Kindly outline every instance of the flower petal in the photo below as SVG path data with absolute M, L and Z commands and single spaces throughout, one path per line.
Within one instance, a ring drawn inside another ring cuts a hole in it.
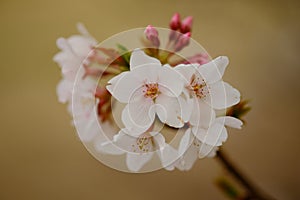
M 186 84 L 189 84 L 192 76 L 197 72 L 197 67 L 200 65 L 194 64 L 189 64 L 187 65 L 183 64 L 179 64 L 181 65 L 177 65 L 174 69 L 180 73 L 185 81 Z
M 96 145 L 97 152 L 98 151 L 105 154 L 117 155 L 121 155 L 127 152 L 125 151 L 120 148 L 112 141 L 105 141 L 107 142 L 99 143 Z
M 203 99 L 214 108 L 217 109 L 223 109 L 227 108 L 236 104 L 240 101 L 240 95 L 239 91 L 227 83 L 222 81 L 219 81 L 215 83 L 210 85 L 209 86 L 209 95 L 208 95 L 204 98 Z
M 216 123 L 217 122 L 221 124 L 225 125 L 232 128 L 241 129 L 243 124 L 244 123 L 240 120 L 236 118 L 229 116 L 222 116 L 224 117 L 219 117 L 216 119 Z
M 130 60 L 130 70 L 132 70 L 136 68 L 144 65 L 151 64 L 161 65 L 160 61 L 155 58 L 151 57 L 147 55 L 140 49 L 136 49 L 132 52 Z
M 118 134 L 114 136 L 113 140 L 117 147 L 118 147 L 127 153 L 144 153 L 143 149 L 144 147 L 148 149 L 148 151 L 153 151 L 153 146 L 152 142 L 149 142 L 151 137 L 149 134 L 142 134 L 139 136 L 138 137 L 132 136 L 128 134 L 127 133 L 125 129 L 121 129 Z M 142 144 L 138 143 L 140 142 L 144 143 Z
M 70 37 L 67 40 L 69 44 L 72 49 L 72 51 L 76 56 L 80 56 L 84 59 L 92 51 L 92 47 L 96 45 L 98 43 L 92 38 L 86 37 L 78 35 L 74 35 Z
M 190 146 L 194 138 L 195 138 L 193 134 L 192 135 L 191 130 L 192 129 L 188 128 L 182 137 L 179 144 L 178 151 L 179 156 L 183 156 L 184 154 Z
M 172 170 L 176 167 L 172 164 L 177 159 L 178 155 L 177 151 L 171 146 L 170 145 L 165 143 L 165 139 L 163 135 L 160 133 L 156 133 L 152 132 L 151 135 L 153 135 L 154 143 L 157 148 L 156 151 L 161 161 L 163 167 L 167 170 Z
M 98 134 L 103 134 L 98 132 L 99 131 L 98 126 L 98 118 L 92 116 L 88 118 L 82 117 L 79 118 L 77 117 L 74 122 L 76 125 L 77 132 L 79 137 L 81 141 L 85 142 L 89 142 L 93 140 Z
M 166 145 L 164 136 L 160 133 L 156 132 L 150 132 L 150 134 L 153 138 L 154 139 L 155 147 L 156 145 L 158 150 L 159 150 L 164 148 L 165 146 Z
M 215 156 L 217 151 L 218 151 L 219 147 L 214 146 L 202 143 L 201 144 L 199 150 L 198 156 L 201 160 L 201 158 L 209 157 L 213 157 Z
M 202 143 L 207 144 L 213 146 L 218 146 L 222 145 L 222 142 L 225 142 L 227 138 L 227 131 L 225 127 L 221 124 L 217 123 L 214 123 L 207 129 L 198 128 L 197 131 L 198 132 L 194 131 L 193 132 L 199 141 L 200 140 Z
M 176 97 L 177 97 L 182 93 L 184 84 L 184 81 L 181 74 L 180 73 L 169 66 L 165 65 L 166 66 L 161 67 L 159 74 L 159 83 L 161 92 L 169 96 Z
M 140 81 L 140 83 L 144 84 L 147 83 L 158 83 L 159 79 L 159 74 L 162 67 L 160 66 L 162 65 L 152 64 L 147 64 L 149 65 L 144 65 L 134 69 L 130 71 L 134 77 Z
M 122 113 L 122 121 L 124 124 L 126 128 L 126 132 L 130 135 L 136 136 L 139 135 L 149 129 L 149 128 L 152 124 L 154 122 L 155 116 L 154 103 L 150 100 L 149 100 L 145 98 L 138 100 L 135 102 L 131 102 L 125 106 L 125 107 Z
M 57 86 L 57 93 L 59 101 L 59 102 L 64 103 L 69 102 L 67 101 L 71 101 L 72 95 L 73 86 L 73 82 L 66 79 L 62 79 Z
M 129 135 L 124 132 L 123 128 L 114 138 L 114 144 L 122 150 L 127 153 L 126 158 L 126 163 L 129 170 L 135 172 L 139 171 L 152 157 L 153 155 L 154 147 L 151 138 L 153 137 L 149 134 L 145 134 L 138 137 L 134 137 Z
M 120 74 L 116 76 L 115 76 L 111 79 L 108 81 L 108 85 L 106 87 L 107 90 L 112 94 L 119 80 L 124 76 L 130 72 L 124 72 Z
M 162 94 L 160 94 L 156 99 L 156 112 L 159 118 L 162 122 L 167 124 L 170 126 L 178 128 L 184 126 L 184 122 L 183 118 L 184 118 L 183 110 L 185 109 L 183 103 L 181 103 L 179 99 L 174 97 L 170 97 L 166 95 Z
M 220 80 L 221 80 L 224 74 L 226 68 L 229 62 L 228 58 L 225 56 L 221 56 L 207 63 L 198 67 L 198 70 L 202 77 L 204 78 L 205 82 L 211 84 Z
M 132 96 L 137 96 L 137 92 L 141 91 L 145 84 L 150 83 L 157 83 L 159 78 L 158 74 L 161 67 L 162 66 L 154 65 L 151 65 L 147 66 L 142 66 L 137 68 L 132 71 L 126 72 L 124 72 L 117 76 L 111 79 L 108 83 L 107 88 L 114 97 L 119 101 L 123 103 L 127 103 L 131 100 L 132 102 Z M 143 93 L 139 93 L 139 95 L 143 95 Z
M 176 162 L 176 161 L 178 158 L 178 153 L 171 145 L 167 144 L 165 144 L 164 148 L 159 151 L 158 154 L 160 158 L 162 165 L 165 169 L 170 171 L 175 169 L 175 167 L 172 163 Z
M 181 157 L 178 161 L 176 167 L 180 170 L 185 171 L 190 170 L 197 159 L 198 157 L 198 153 L 199 149 L 193 142 L 195 141 L 196 143 L 196 139 L 193 134 L 192 136 L 191 129 L 187 129 L 187 130 L 182 138 L 180 142 L 179 147 L 178 153 Z
M 109 85 L 106 86 L 107 90 L 111 93 L 114 98 L 123 103 L 128 103 L 130 100 L 131 96 L 141 88 L 142 84 L 132 73 L 128 72 L 124 72 L 122 73 L 116 77 L 112 78 L 108 83 Z
M 214 110 L 206 103 L 201 100 L 201 99 L 196 98 L 194 99 L 193 100 L 193 108 L 191 116 L 189 121 L 192 126 L 204 128 L 208 128 L 216 118 L 216 114 Z
M 153 156 L 153 152 L 149 152 L 147 153 L 138 154 L 136 153 L 127 153 L 126 159 L 126 163 L 129 170 L 134 172 L 138 172 L 145 164 L 151 160 Z

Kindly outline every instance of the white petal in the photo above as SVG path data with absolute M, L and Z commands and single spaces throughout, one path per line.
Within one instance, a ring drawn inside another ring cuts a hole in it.
M 149 65 L 144 65 L 134 69 L 129 72 L 132 73 L 132 77 L 133 76 L 140 81 L 140 83 L 144 84 L 147 83 L 158 83 L 159 79 L 159 74 L 162 67 L 160 66 L 162 65 L 152 64 L 147 64 Z
M 212 123 L 215 119 L 216 115 L 215 111 L 206 103 L 201 100 L 202 99 L 194 98 L 193 101 L 193 108 L 192 113 L 190 119 L 190 124 L 196 127 L 208 128 Z
M 139 49 L 135 49 L 132 53 L 131 55 L 130 62 L 130 70 L 132 70 L 136 68 L 144 65 L 151 64 L 161 65 L 160 61 L 156 59 L 145 54 L 144 51 L 143 51 Z
M 176 97 L 177 97 L 182 93 L 184 84 L 184 81 L 180 73 L 172 68 L 168 66 L 162 66 L 159 73 L 159 83 L 161 92 L 169 96 Z
M 240 120 L 236 118 L 229 116 L 225 116 L 223 117 L 219 117 L 216 119 L 216 123 L 217 122 L 221 124 L 225 125 L 232 128 L 241 129 L 243 124 L 244 123 Z
M 131 171 L 136 172 L 140 170 L 152 157 L 153 155 L 154 147 L 151 139 L 152 135 L 145 135 L 139 136 L 145 139 L 140 140 L 136 137 L 131 136 L 125 133 L 122 129 L 114 138 L 114 142 L 119 148 L 123 150 L 127 153 L 126 158 L 126 162 L 127 166 Z M 140 143 L 143 142 L 143 144 Z
M 79 57 L 74 56 L 70 51 L 62 51 L 58 53 L 53 57 L 54 62 L 56 62 L 61 68 L 63 76 L 69 80 L 70 80 L 74 81 L 77 72 L 83 60 Z
M 122 121 L 126 128 L 126 132 L 130 135 L 136 136 L 141 134 L 148 130 L 154 121 L 155 117 L 155 111 L 154 109 L 152 100 L 150 101 L 146 98 L 145 101 L 141 100 L 136 102 L 131 102 L 127 104 L 122 113 Z
M 56 43 L 57 47 L 61 49 L 62 50 L 72 50 L 70 49 L 69 49 L 69 45 L 66 39 L 61 37 L 62 38 L 58 38 L 56 41 Z
M 177 161 L 178 157 L 178 153 L 171 145 L 167 144 L 166 144 L 164 148 L 159 152 L 159 155 L 162 165 L 165 169 L 170 171 L 175 169 L 175 166 L 172 164 Z
M 178 156 L 178 154 L 176 150 L 171 146 L 170 145 L 165 143 L 165 139 L 163 135 L 160 133 L 155 132 L 151 132 L 150 135 L 152 135 L 156 152 L 158 155 L 161 161 L 163 167 L 167 170 L 173 170 L 175 167 L 172 163 L 177 160 Z
M 184 122 L 183 117 L 184 119 L 183 109 L 185 109 L 183 104 L 182 104 L 178 98 L 172 97 L 162 94 L 160 94 L 156 99 L 156 112 L 159 118 L 162 122 L 167 124 L 170 126 L 178 128 L 184 126 Z
M 153 136 L 154 141 L 156 146 L 157 146 L 157 149 L 163 149 L 165 146 L 166 145 L 164 136 L 160 133 L 156 132 L 150 132 L 150 135 Z
M 117 146 L 116 145 L 116 144 L 111 141 L 105 141 L 107 142 L 99 143 L 96 145 L 96 149 L 100 152 L 106 154 L 117 155 L 121 155 L 127 152 L 123 150 Z
M 94 39 L 86 37 L 85 37 L 78 35 L 74 35 L 67 39 L 68 42 L 72 49 L 72 52 L 77 56 L 79 56 L 83 58 L 83 59 L 88 56 L 88 54 L 92 51 L 92 47 L 96 45 L 97 43 Z
M 187 65 L 181 64 L 177 66 L 174 69 L 180 73 L 184 82 L 183 93 L 186 97 L 186 98 L 190 98 L 190 91 L 186 88 L 190 86 L 191 79 L 194 74 L 197 73 L 196 68 L 197 65 L 193 64 L 194 65 Z
M 209 86 L 209 94 L 203 99 L 214 108 L 217 109 L 223 109 L 227 108 L 236 104 L 240 101 L 240 95 L 239 91 L 227 83 L 222 81 L 219 81 L 215 83 L 210 85 Z
M 124 72 L 120 74 L 116 76 L 115 76 L 111 79 L 108 81 L 108 85 L 106 87 L 107 90 L 112 94 L 119 80 L 120 79 L 124 76 L 130 72 Z
M 197 138 L 199 140 L 203 143 L 214 146 L 218 146 L 222 145 L 222 142 L 225 142 L 227 138 L 227 131 L 225 127 L 221 124 L 217 123 L 214 123 L 207 129 L 198 128 L 197 132 L 193 132 Z
M 115 77 L 108 82 L 110 84 L 106 86 L 108 90 L 112 95 L 115 98 L 119 101 L 123 103 L 128 103 L 132 97 L 142 87 L 142 83 L 130 72 L 124 72 L 122 73 L 116 77 Z
M 99 131 L 98 126 L 98 119 L 93 117 L 86 118 L 82 117 L 78 118 L 74 122 L 76 125 L 77 132 L 79 137 L 81 141 L 85 142 L 89 142 L 93 140 L 98 134 L 100 134 L 102 133 L 97 131 Z
M 180 73 L 185 81 L 185 84 L 189 84 L 192 76 L 196 73 L 196 67 L 200 66 L 199 65 L 193 64 L 186 65 L 182 64 L 178 65 L 174 68 L 174 69 Z
M 57 93 L 59 100 L 59 102 L 63 103 L 67 103 L 66 102 L 71 100 L 73 87 L 73 82 L 70 81 L 65 79 L 62 79 L 57 86 Z
M 148 152 L 152 152 L 155 150 L 155 146 L 153 144 L 151 135 L 147 133 L 141 135 L 137 137 L 132 136 L 127 134 L 124 129 L 121 129 L 118 134 L 114 136 L 113 141 L 113 143 L 116 147 L 129 154 L 147 154 Z
M 180 107 L 181 107 L 182 116 L 180 120 L 186 123 L 188 122 L 191 116 L 191 114 L 194 108 L 193 100 L 191 99 L 187 99 L 187 100 L 182 96 L 177 97 L 178 102 Z M 163 107 L 159 107 L 163 105 L 160 105 L 156 107 L 158 107 L 158 111 L 164 113 L 160 113 L 160 114 L 163 120 L 164 118 L 164 114 L 165 112 Z M 172 99 L 170 99 L 175 101 L 175 98 Z M 173 98 L 171 97 L 166 97 L 169 98 Z M 177 101 L 176 104 L 177 106 Z
M 192 142 L 195 137 L 194 136 L 191 132 L 191 130 L 192 129 L 188 128 L 181 139 L 179 144 L 178 151 L 179 156 L 183 156 L 184 154 L 190 146 Z
M 197 159 L 198 157 L 198 153 L 199 149 L 197 145 L 200 142 L 196 143 L 196 139 L 191 133 L 191 129 L 188 129 L 185 133 L 180 142 L 179 151 L 179 155 L 182 157 L 178 160 L 176 168 L 177 167 L 180 170 L 185 171 L 190 170 Z
M 219 148 L 218 147 L 205 144 L 201 143 L 199 150 L 199 152 L 198 156 L 200 159 L 206 157 L 214 157 Z
M 193 145 L 191 145 L 189 149 L 186 152 L 183 157 L 180 161 L 181 169 L 183 171 L 187 171 L 191 169 L 198 158 L 198 148 L 197 148 Z
M 201 75 L 207 83 L 213 83 L 218 81 L 221 80 L 227 66 L 229 62 L 228 58 L 225 56 L 221 56 L 205 64 L 198 67 L 198 70 Z
M 178 99 L 180 103 L 181 106 L 182 104 L 183 120 L 186 124 L 190 119 L 192 113 L 194 109 L 193 99 L 186 99 L 181 96 L 179 96 Z
M 146 163 L 150 161 L 153 156 L 153 152 L 148 152 L 150 153 L 140 153 L 142 154 L 136 153 L 127 153 L 126 159 L 126 163 L 129 170 L 133 172 L 138 172 Z

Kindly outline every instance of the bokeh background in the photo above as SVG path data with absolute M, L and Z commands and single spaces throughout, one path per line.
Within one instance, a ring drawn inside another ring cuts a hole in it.
M 84 23 L 92 34 L 100 41 L 114 34 L 132 28 L 143 27 L 149 24 L 166 28 L 170 18 L 174 12 L 179 12 L 184 16 L 190 15 L 194 16 L 193 38 L 202 44 L 213 58 L 221 54 L 229 56 L 231 62 L 225 76 L 226 80 L 238 88 L 246 99 L 251 99 L 252 110 L 246 118 L 247 124 L 242 131 L 230 130 L 230 136 L 224 147 L 230 156 L 247 175 L 262 188 L 278 199 L 300 199 L 300 166 L 299 157 L 300 149 L 299 112 L 300 84 L 299 80 L 300 64 L 299 60 L 300 46 L 300 11 L 299 1 L 207 1 L 153 0 L 149 1 L 131 0 L 122 1 L 80 0 L 0 0 L 0 57 L 1 61 L 0 76 L 0 124 L 0 200 L 17 199 L 65 199 L 87 199 L 91 200 L 98 199 L 150 199 L 227 199 L 214 185 L 215 179 L 225 173 L 215 159 L 199 160 L 192 170 L 187 172 L 169 172 L 162 170 L 151 173 L 135 175 L 118 172 L 103 165 L 92 157 L 78 139 L 75 130 L 70 124 L 71 119 L 66 110 L 66 106 L 58 103 L 56 95 L 56 85 L 61 78 L 59 68 L 51 59 L 58 50 L 55 44 L 56 38 L 77 33 L 75 24 L 79 21 Z

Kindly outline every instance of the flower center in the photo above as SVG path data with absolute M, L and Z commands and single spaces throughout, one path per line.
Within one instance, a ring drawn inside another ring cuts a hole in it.
M 160 93 L 158 85 L 158 83 L 147 83 L 149 84 L 145 84 L 144 87 L 145 89 L 143 90 L 144 94 L 145 97 L 150 98 L 154 100 L 155 100 L 155 99 Z
M 202 78 L 201 80 L 199 76 L 198 78 L 194 73 L 191 78 L 190 83 L 188 87 L 189 91 L 193 94 L 197 96 L 198 98 L 202 98 L 206 97 L 208 93 L 209 93 L 208 88 L 206 84 Z
M 143 136 L 138 137 L 135 144 L 132 144 L 132 151 L 136 153 L 146 153 L 153 150 L 153 138 L 147 135 L 143 135 Z

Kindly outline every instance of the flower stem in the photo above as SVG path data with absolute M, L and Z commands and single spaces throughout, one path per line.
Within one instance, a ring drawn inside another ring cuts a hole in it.
M 217 153 L 217 155 L 216 157 L 218 160 L 233 177 L 247 190 L 247 194 L 245 198 L 243 199 L 248 200 L 274 200 L 274 198 L 267 195 L 263 192 L 256 186 L 243 174 L 241 172 L 228 158 L 226 154 L 221 148 Z

